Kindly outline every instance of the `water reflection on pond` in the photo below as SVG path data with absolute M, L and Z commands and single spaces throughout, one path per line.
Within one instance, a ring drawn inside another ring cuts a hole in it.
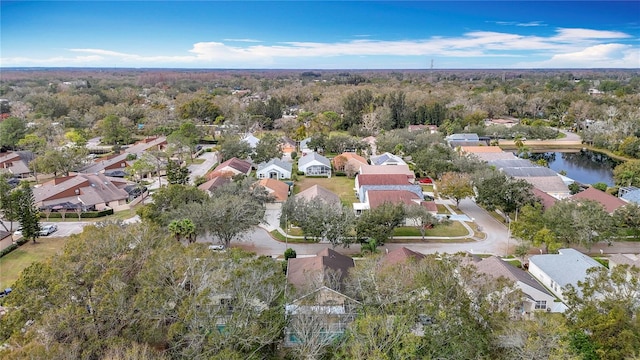
M 611 158 L 604 154 L 586 150 L 588 151 L 568 152 L 544 152 L 531 154 L 531 160 L 544 159 L 548 162 L 548 166 L 557 172 L 565 171 L 568 177 L 580 183 L 587 184 L 591 184 L 599 182 L 604 182 L 610 186 L 614 186 L 613 174 L 612 170 L 620 162 Z

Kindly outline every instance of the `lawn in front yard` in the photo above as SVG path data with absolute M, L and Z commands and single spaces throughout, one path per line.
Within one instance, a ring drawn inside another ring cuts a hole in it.
M 22 270 L 29 266 L 34 262 L 44 260 L 62 250 L 68 238 L 64 237 L 58 238 L 56 237 L 46 238 L 47 239 L 40 238 L 37 243 L 29 242 L 21 246 L 17 249 L 6 255 L 0 258 L 0 289 L 11 287 L 18 278 Z
M 294 192 L 296 194 L 313 186 L 314 185 L 318 185 L 325 188 L 339 196 L 343 204 L 350 204 L 359 201 L 354 192 L 355 180 L 352 178 L 334 176 L 330 178 L 326 178 L 314 177 L 312 178 L 301 176 L 295 185 Z
M 453 221 L 448 225 L 439 225 L 431 229 L 427 229 L 424 236 L 453 237 L 464 236 L 468 235 L 468 231 L 461 223 L 457 221 Z M 394 230 L 394 236 L 421 236 L 420 230 L 416 227 L 399 227 Z

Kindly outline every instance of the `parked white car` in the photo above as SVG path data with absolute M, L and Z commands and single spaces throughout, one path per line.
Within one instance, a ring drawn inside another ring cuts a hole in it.
M 210 244 L 208 248 L 212 250 L 224 250 L 225 248 L 225 246 L 224 245 L 216 244 L 212 244 L 211 246 Z

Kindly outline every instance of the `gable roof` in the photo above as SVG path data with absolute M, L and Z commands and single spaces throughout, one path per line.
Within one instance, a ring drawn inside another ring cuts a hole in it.
M 620 265 L 626 265 L 640 267 L 640 255 L 628 254 L 611 254 L 609 257 L 609 262 L 611 266 L 611 264 Z
M 323 272 L 328 269 L 340 272 L 342 281 L 347 276 L 349 269 L 355 266 L 354 261 L 351 257 L 343 255 L 329 248 L 325 248 L 319 252 L 314 257 L 296 258 L 292 258 L 288 259 L 287 275 L 287 279 L 293 286 L 301 287 L 307 284 L 308 278 L 307 274 L 311 274 Z
M 411 250 L 405 247 L 402 247 L 389 252 L 382 257 L 381 262 L 385 265 L 392 265 L 400 263 L 404 263 L 408 261 L 418 261 L 426 257 L 424 254 Z
M 222 186 L 231 182 L 231 181 L 228 177 L 222 176 L 214 176 L 209 180 L 202 184 L 198 186 L 198 188 L 204 191 L 208 191 L 210 192 Z
M 353 152 L 343 152 L 343 153 L 335 157 L 334 159 L 340 156 L 342 156 L 346 159 L 348 163 L 367 165 L 368 165 L 367 160 L 363 157 Z
M 275 200 L 280 202 L 282 201 L 286 201 L 288 197 L 289 193 L 289 186 L 288 184 L 278 180 L 270 178 L 266 178 L 259 181 L 258 183 L 269 191 L 269 195 L 274 196 Z
M 450 135 L 445 138 L 445 140 L 452 140 L 471 141 L 477 141 L 479 140 L 479 136 L 475 133 L 456 133 Z
M 338 195 L 325 188 L 321 186 L 316 184 L 302 191 L 295 195 L 296 198 L 303 198 L 309 201 L 313 201 L 314 199 L 318 199 L 323 201 L 326 203 L 340 203 L 340 199 Z
M 386 152 L 382 154 L 377 156 L 372 156 L 371 159 L 371 164 L 374 165 L 380 165 L 385 163 L 386 162 L 394 162 L 401 165 L 406 165 L 405 161 L 400 157 L 395 155 L 388 152 Z
M 639 204 L 640 204 L 640 189 L 636 187 L 623 187 L 625 188 L 620 188 L 621 194 L 622 192 L 621 198 L 629 202 L 633 202 Z
M 551 193 L 555 192 L 568 194 L 569 190 L 567 186 L 559 175 L 553 176 L 527 177 L 516 177 L 516 178 L 525 180 L 532 185 L 540 190 L 544 192 Z
M 241 140 L 249 144 L 251 148 L 255 148 L 260 141 L 260 139 L 259 139 L 252 134 L 247 132 Z
M 536 280 L 532 275 L 521 269 L 517 268 L 503 260 L 495 256 L 490 256 L 490 257 L 481 259 L 481 260 L 472 264 L 482 273 L 496 277 L 505 277 L 505 278 L 515 282 L 521 282 L 551 296 L 552 296 L 547 289 Z
M 403 164 L 393 166 L 373 165 L 364 164 L 360 166 L 360 173 L 365 175 L 370 174 L 402 174 L 406 175 L 410 179 L 415 179 L 415 172 L 411 171 L 408 165 L 401 165 Z
M 587 270 L 594 267 L 603 267 L 600 263 L 574 249 L 568 248 L 558 250 L 558 254 L 552 254 L 534 255 L 529 258 L 530 263 L 534 264 L 544 272 L 554 281 L 562 287 L 571 284 L 575 286 L 578 281 L 583 281 L 587 275 Z
M 359 186 L 370 185 L 410 185 L 406 175 L 400 174 L 358 174 L 357 178 Z
M 434 202 L 436 201 L 422 201 L 420 205 L 421 205 L 425 208 L 430 212 L 437 212 L 437 204 Z
M 571 197 L 572 199 L 583 200 L 592 200 L 602 204 L 605 209 L 608 213 L 612 213 L 620 207 L 626 205 L 626 202 L 616 197 L 605 192 L 599 190 L 593 187 L 588 187 L 587 189 L 581 192 L 576 194 Z
M 526 167 L 512 167 L 502 168 L 501 170 L 506 174 L 513 177 L 537 177 L 554 176 L 559 175 L 555 171 L 549 168 L 540 166 L 530 166 Z
M 402 203 L 407 205 L 416 204 L 418 203 L 413 200 L 421 200 L 421 198 L 412 191 L 404 190 L 367 190 L 367 196 L 370 209 L 373 209 L 380 206 L 386 202 L 394 204 Z
M 80 202 L 85 206 L 89 207 L 97 204 L 120 200 L 127 199 L 129 195 L 123 188 L 131 183 L 118 178 L 111 178 L 101 174 L 77 174 L 66 177 L 54 179 L 33 189 L 34 197 L 36 203 L 42 203 L 42 206 L 50 205 L 56 202 L 64 202 L 61 200 L 72 198 L 75 203 Z M 69 191 L 75 189 L 79 189 L 79 193 L 65 194 Z
M 496 146 L 463 146 L 459 149 L 464 153 L 474 154 L 481 153 L 502 153 L 504 152 L 500 147 Z
M 556 203 L 557 199 L 546 193 L 535 187 L 532 190 L 533 194 L 541 201 L 543 209 L 547 209 L 551 207 Z
M 239 172 L 244 174 L 248 174 L 251 169 L 251 163 L 247 162 L 248 161 L 241 160 L 235 157 L 225 161 L 217 166 L 213 172 L 222 170 L 226 167 L 229 167 Z
M 305 166 L 306 165 L 314 161 L 316 161 L 328 167 L 332 167 L 331 166 L 329 159 L 315 152 L 312 152 L 308 154 L 299 158 L 298 163 L 299 167 Z
M 280 168 L 289 172 L 293 171 L 292 170 L 292 164 L 290 163 L 277 158 L 273 158 L 267 162 L 260 163 L 257 168 L 258 173 L 259 172 L 264 169 L 272 165 L 276 166 Z
M 285 145 L 289 146 L 294 147 L 296 146 L 296 142 L 290 138 L 286 136 L 282 136 L 280 141 L 281 145 Z

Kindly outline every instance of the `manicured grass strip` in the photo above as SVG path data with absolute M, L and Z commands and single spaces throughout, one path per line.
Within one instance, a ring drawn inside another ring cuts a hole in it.
M 68 238 L 40 238 L 35 244 L 32 242 L 26 243 L 10 253 L 0 258 L 0 289 L 11 287 L 18 278 L 22 270 L 26 268 L 34 262 L 44 260 L 61 251 Z
M 424 236 L 456 237 L 468 235 L 468 232 L 464 226 L 457 221 L 455 221 L 448 225 L 439 225 L 431 229 L 427 229 Z M 416 227 L 399 227 L 394 230 L 394 236 L 402 237 L 403 236 L 421 236 L 419 229 Z

